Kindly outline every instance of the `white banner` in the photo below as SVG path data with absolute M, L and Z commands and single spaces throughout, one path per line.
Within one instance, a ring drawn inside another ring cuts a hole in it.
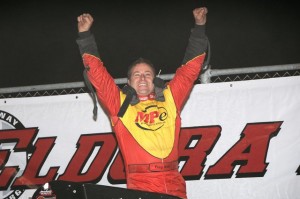
M 225 198 L 236 199 L 251 199 L 255 198 L 272 199 L 300 199 L 300 131 L 298 126 L 300 122 L 300 77 L 286 77 L 270 79 L 196 85 L 181 115 L 182 121 L 182 130 L 180 140 L 180 170 L 186 180 L 188 197 L 192 199 L 204 198 L 215 199 Z M 30 198 L 35 190 L 29 187 L 36 187 L 53 180 L 64 180 L 121 187 L 125 187 L 124 180 L 124 175 L 118 154 L 117 144 L 112 132 L 108 118 L 99 106 L 97 122 L 92 119 L 93 102 L 88 94 L 73 94 L 57 96 L 0 99 L 0 199 L 17 198 Z

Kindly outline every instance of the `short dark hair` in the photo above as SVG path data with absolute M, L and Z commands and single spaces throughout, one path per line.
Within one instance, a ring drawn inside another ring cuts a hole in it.
M 130 79 L 132 71 L 132 70 L 137 64 L 141 64 L 142 63 L 146 64 L 150 66 L 153 72 L 153 73 L 155 77 L 156 71 L 156 70 L 153 64 L 150 60 L 140 57 L 141 58 L 139 58 L 129 65 L 127 73 L 127 78 Z

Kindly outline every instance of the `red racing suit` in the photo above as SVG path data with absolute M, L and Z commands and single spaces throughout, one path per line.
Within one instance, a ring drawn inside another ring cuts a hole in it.
M 118 87 L 111 76 L 107 71 L 96 51 L 96 45 L 92 35 L 88 33 L 83 33 L 86 34 L 77 40 L 83 59 L 84 65 L 88 70 L 88 75 L 89 79 L 95 88 L 99 100 L 109 117 L 118 142 L 119 147 L 123 156 L 125 168 L 127 184 L 128 188 L 132 189 L 162 193 L 172 195 L 183 198 L 187 198 L 185 181 L 178 170 L 178 160 L 179 156 L 178 151 L 179 134 L 181 124 L 180 113 L 199 74 L 205 57 L 204 50 L 195 55 L 196 50 L 191 47 L 187 48 L 186 56 L 187 62 L 177 69 L 174 77 L 167 85 L 163 92 L 165 99 L 163 102 L 155 100 L 155 93 L 139 98 L 140 102 L 135 105 L 129 105 L 123 117 L 118 117 L 117 114 L 126 96 Z M 192 38 L 190 38 L 190 44 L 195 45 Z

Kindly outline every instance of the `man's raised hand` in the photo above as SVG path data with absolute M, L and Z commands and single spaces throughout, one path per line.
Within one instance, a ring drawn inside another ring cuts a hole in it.
M 197 8 L 193 10 L 193 14 L 195 19 L 195 23 L 198 25 L 205 25 L 206 21 L 206 16 L 208 12 L 207 8 L 205 7 L 199 7 L 201 8 Z
M 78 25 L 78 32 L 82 32 L 89 31 L 93 23 L 93 17 L 88 13 L 83 13 L 83 14 L 77 17 Z

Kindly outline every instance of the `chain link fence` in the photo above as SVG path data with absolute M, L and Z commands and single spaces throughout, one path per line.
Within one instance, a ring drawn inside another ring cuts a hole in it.
M 300 64 L 289 64 L 287 65 L 282 65 L 266 66 L 246 68 L 228 69 L 210 69 L 210 66 L 206 66 L 201 74 L 199 80 L 195 83 L 199 84 L 227 82 L 240 81 L 254 80 L 261 79 L 276 78 L 294 76 L 300 76 Z M 52 84 L 20 87 L 4 88 L 0 88 L 0 99 L 9 98 L 34 97 L 45 96 L 65 95 L 70 94 L 88 93 L 89 91 L 83 82 L 71 82 L 73 83 Z M 120 87 L 125 84 L 126 84 L 127 80 L 126 78 L 121 78 L 119 79 L 115 79 L 116 85 L 117 83 Z M 167 81 L 173 78 L 174 74 L 168 74 L 159 76 L 166 81 Z

